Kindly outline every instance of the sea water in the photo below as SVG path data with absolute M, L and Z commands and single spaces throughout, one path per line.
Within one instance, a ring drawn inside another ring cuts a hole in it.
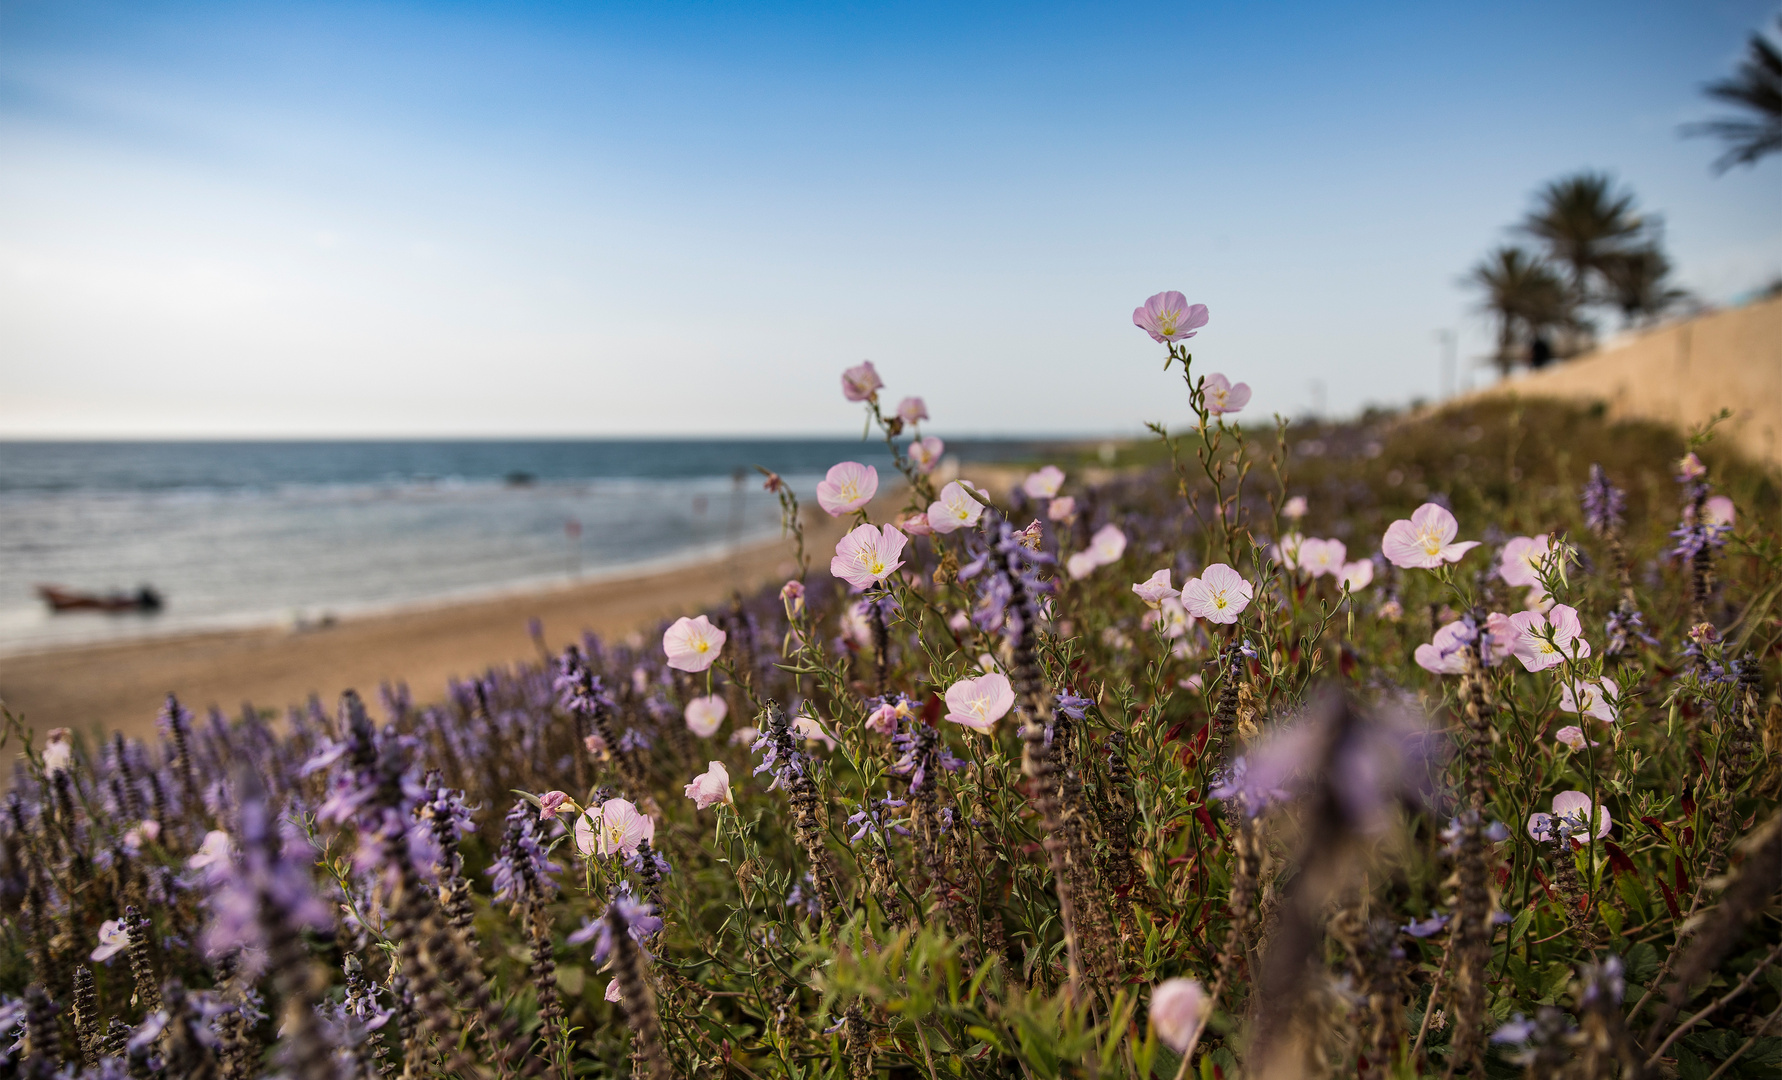
M 778 471 L 811 506 L 816 482 L 830 465 L 847 459 L 873 464 L 885 483 L 895 478 L 884 445 L 856 440 L 731 440 L 172 442 L 0 442 L 0 654 L 200 629 L 280 623 L 304 625 L 343 615 L 607 576 L 723 555 L 728 549 L 778 535 L 781 510 L 754 466 Z M 99 593 L 151 586 L 166 599 L 159 613 L 51 612 L 34 591 L 41 584 Z M 1036 452 L 1032 442 L 976 441 L 948 446 L 963 460 L 1013 460 Z

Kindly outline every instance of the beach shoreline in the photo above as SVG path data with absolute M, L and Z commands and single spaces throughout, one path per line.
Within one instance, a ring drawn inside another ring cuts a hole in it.
M 343 616 L 330 625 L 297 630 L 266 625 L 67 646 L 0 657 L 0 703 L 38 735 L 53 727 L 152 738 L 159 708 L 170 691 L 195 713 L 216 706 L 233 716 L 246 704 L 279 710 L 317 695 L 328 709 L 350 687 L 375 703 L 380 684 L 407 684 L 417 705 L 443 700 L 449 681 L 500 666 L 540 661 L 539 648 L 527 631 L 530 619 L 539 619 L 547 647 L 558 651 L 587 631 L 613 638 L 651 630 L 662 620 L 719 605 L 735 592 L 748 593 L 796 573 L 792 540 L 778 537 L 693 562 L 602 576 L 594 580 Z M 823 514 L 806 514 L 805 530 L 813 572 L 822 572 L 842 525 Z

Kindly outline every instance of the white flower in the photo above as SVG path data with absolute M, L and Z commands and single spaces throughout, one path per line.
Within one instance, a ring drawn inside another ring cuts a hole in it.
M 938 500 L 930 504 L 927 514 L 928 524 L 934 532 L 943 534 L 976 525 L 984 509 L 984 504 L 972 496 L 959 481 L 949 482 L 942 490 Z
M 689 731 L 702 738 L 710 737 L 718 730 L 727 715 L 728 707 L 726 700 L 718 695 L 695 697 L 686 704 L 684 711 L 684 718 Z

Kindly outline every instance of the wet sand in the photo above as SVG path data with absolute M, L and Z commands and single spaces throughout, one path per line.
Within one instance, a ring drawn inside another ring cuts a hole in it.
M 329 706 L 345 688 L 355 688 L 375 702 L 379 684 L 406 682 L 418 704 L 442 700 L 450 677 L 476 674 L 493 666 L 540 659 L 538 649 L 528 634 L 528 619 L 539 618 L 547 644 L 554 650 L 579 639 L 583 629 L 613 637 L 652 629 L 663 619 L 723 603 L 734 590 L 748 591 L 790 577 L 794 568 L 791 540 L 774 540 L 696 566 L 537 591 L 344 619 L 328 627 L 302 631 L 274 627 L 221 631 L 63 649 L 0 659 L 0 702 L 38 732 L 55 726 L 150 735 L 160 704 L 169 690 L 199 713 L 214 704 L 234 715 L 245 702 L 281 709 L 317 693 Z M 823 572 L 842 528 L 824 514 L 807 515 L 807 543 L 813 572 Z

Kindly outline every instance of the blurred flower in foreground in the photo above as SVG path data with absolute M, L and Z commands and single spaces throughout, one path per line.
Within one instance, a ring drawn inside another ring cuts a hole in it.
M 724 631 L 712 625 L 703 613 L 695 618 L 681 617 L 664 633 L 663 646 L 670 667 L 693 673 L 707 670 L 715 662 L 725 643 L 727 635 Z
M 935 532 L 944 534 L 975 525 L 983 513 L 984 505 L 971 495 L 961 483 L 955 481 L 947 484 L 940 493 L 939 499 L 931 504 L 927 512 L 928 525 Z
M 1123 531 L 1113 524 L 1108 524 L 1099 529 L 1093 536 L 1087 549 L 1072 555 L 1067 561 L 1067 570 L 1073 579 L 1081 580 L 1098 567 L 1116 562 L 1123 557 L 1128 541 Z
M 1455 543 L 1459 524 L 1451 512 L 1436 503 L 1425 503 L 1414 512 L 1410 519 L 1398 519 L 1388 527 L 1382 542 L 1382 550 L 1388 560 L 1402 568 L 1420 568 L 1431 569 L 1457 561 L 1479 543 L 1475 541 Z
M 1057 495 L 1065 479 L 1065 473 L 1054 465 L 1047 465 L 1028 475 L 1021 484 L 1025 494 L 1032 498 L 1051 498 Z
M 122 920 L 106 920 L 101 926 L 98 933 L 98 946 L 91 954 L 90 959 L 95 962 L 103 962 L 127 948 L 130 943 L 130 935 Z
M 1208 307 L 1202 304 L 1189 305 L 1181 292 L 1165 291 L 1152 296 L 1133 313 L 1134 324 L 1145 330 L 1158 342 L 1172 342 L 1193 337 L 1199 328 L 1207 324 L 1209 317 Z
M 899 404 L 896 411 L 896 416 L 907 425 L 912 425 L 929 418 L 923 398 L 916 396 L 907 396 Z
M 1196 980 L 1185 978 L 1171 978 L 1159 984 L 1153 989 L 1150 1006 L 1150 1019 L 1160 1041 L 1179 1054 L 1185 1052 L 1206 1015 L 1210 1005 L 1205 992 Z
M 1341 540 L 1308 538 L 1301 542 L 1297 560 L 1300 569 L 1314 579 L 1327 574 L 1336 578 L 1343 567 L 1347 556 L 1346 546 Z
M 1189 614 L 1215 623 L 1226 624 L 1234 623 L 1253 598 L 1253 587 L 1236 571 L 1224 563 L 1215 563 L 1206 567 L 1200 576 L 1185 583 L 1180 593 L 1182 605 Z
M 1068 496 L 1062 496 L 1051 499 L 1047 509 L 1047 518 L 1054 522 L 1068 522 L 1075 516 L 1076 510 L 1075 498 Z
M 825 479 L 816 486 L 818 505 L 833 517 L 861 508 L 868 504 L 876 493 L 879 484 L 876 468 L 850 461 L 836 464 L 828 470 Z
M 907 453 L 911 461 L 919 471 L 925 474 L 931 472 L 939 462 L 944 450 L 944 440 L 934 436 L 927 436 L 910 442 Z
M 865 589 L 880 583 L 903 565 L 901 556 L 908 538 L 893 526 L 887 525 L 878 530 L 867 523 L 856 528 L 838 542 L 831 563 L 831 573 L 858 589 Z
M 943 718 L 984 734 L 993 730 L 995 723 L 1012 708 L 1015 698 L 1011 683 L 1005 675 L 993 672 L 976 678 L 964 679 L 950 686 L 945 694 L 948 710 Z
M 842 376 L 842 387 L 845 398 L 850 401 L 862 402 L 872 399 L 884 385 L 871 361 L 864 361 L 861 365 L 846 369 Z
M 691 699 L 684 708 L 684 717 L 688 730 L 702 738 L 709 737 L 715 733 L 727 716 L 728 706 L 724 698 L 717 695 L 708 695 Z
M 1214 373 L 1205 377 L 1202 386 L 1205 408 L 1210 415 L 1218 416 L 1240 412 L 1249 402 L 1253 393 L 1247 383 L 1240 382 L 1233 385 L 1222 373 Z
M 1297 495 L 1288 499 L 1281 510 L 1282 516 L 1291 521 L 1298 521 L 1304 517 L 1308 509 L 1306 497 Z

